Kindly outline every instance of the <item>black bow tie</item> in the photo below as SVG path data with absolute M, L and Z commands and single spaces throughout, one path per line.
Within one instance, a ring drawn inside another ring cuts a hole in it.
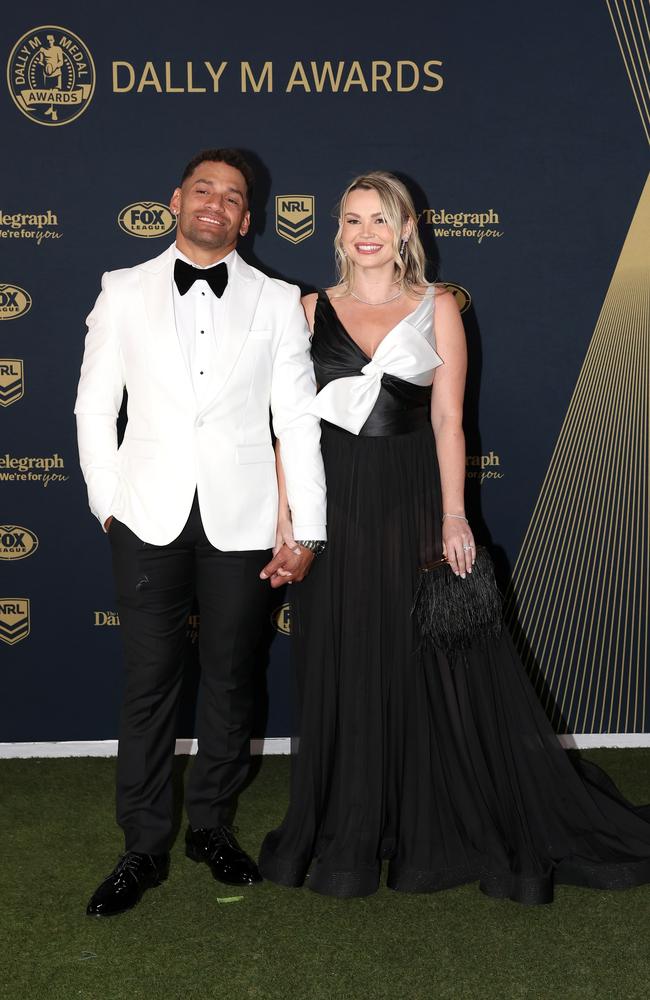
M 174 279 L 181 296 L 185 295 L 196 280 L 206 280 L 214 294 L 220 299 L 228 283 L 228 271 L 225 263 L 221 263 L 205 269 L 200 269 L 180 259 L 176 259 L 174 269 Z

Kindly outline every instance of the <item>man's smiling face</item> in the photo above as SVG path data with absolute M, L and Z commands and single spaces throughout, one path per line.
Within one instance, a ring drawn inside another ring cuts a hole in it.
M 177 247 L 192 258 L 192 249 L 215 254 L 215 260 L 224 257 L 234 249 L 240 235 L 244 236 L 250 226 L 250 214 L 248 209 L 246 181 L 239 170 L 223 162 L 204 161 L 198 165 L 195 171 L 174 192 L 170 205 L 178 220 Z

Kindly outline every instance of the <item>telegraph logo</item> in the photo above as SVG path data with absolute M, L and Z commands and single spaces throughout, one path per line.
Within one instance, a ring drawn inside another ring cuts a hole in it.
M 272 624 L 277 631 L 282 634 L 287 636 L 291 634 L 291 604 L 285 603 L 273 611 L 271 617 Z
M 129 205 L 121 211 L 118 217 L 118 223 L 121 229 L 129 235 L 144 238 L 160 237 L 171 233 L 176 225 L 176 218 L 167 206 L 158 202 L 137 202 Z
M 57 231 L 59 224 L 57 215 L 51 210 L 39 212 L 23 212 L 7 213 L 0 208 L 0 240 L 32 240 L 38 247 L 47 241 L 60 240 L 63 234 Z M 7 286 L 12 289 L 18 286 Z M 28 295 L 25 291 L 21 289 L 23 294 Z
M 315 198 L 310 195 L 281 195 L 276 197 L 276 231 L 278 235 L 294 244 L 301 242 L 312 235 L 315 230 Z
M 501 467 L 501 460 L 499 455 L 492 450 L 489 453 L 477 455 L 466 455 L 466 479 L 477 480 L 482 486 L 486 481 L 503 479 L 506 476 Z
M 18 286 L 11 284 L 0 284 L 0 321 L 18 318 L 28 312 L 32 304 L 32 299 L 29 293 Z
M 30 631 L 30 602 L 27 598 L 5 597 L 0 597 L 0 641 L 9 645 L 13 645 L 26 638 Z
M 37 536 L 29 529 L 16 525 L 0 525 L 0 559 L 8 561 L 26 558 L 34 553 L 39 543 Z
M 7 407 L 16 402 L 24 396 L 24 385 L 23 362 L 19 359 L 0 359 L 0 406 Z
M 443 282 L 444 286 L 453 293 L 459 308 L 461 315 L 469 309 L 472 300 L 469 291 L 462 286 L 451 282 Z
M 479 245 L 486 239 L 498 239 L 503 237 L 504 233 L 499 227 L 501 223 L 499 214 L 491 208 L 486 211 L 476 212 L 449 211 L 445 209 L 427 208 L 421 215 L 426 225 L 431 225 L 435 238 L 467 238 L 474 239 Z
M 15 104 L 24 115 L 37 124 L 55 126 L 67 124 L 78 118 L 86 109 L 92 98 L 95 87 L 95 68 L 91 54 L 82 40 L 68 29 L 52 25 L 45 25 L 30 30 L 17 41 L 10 54 L 7 66 L 7 77 L 9 89 Z

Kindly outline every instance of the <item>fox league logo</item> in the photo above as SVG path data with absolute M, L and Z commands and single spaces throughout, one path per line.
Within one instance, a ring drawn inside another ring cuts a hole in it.
M 10 54 L 7 66 L 7 80 L 12 99 L 21 112 L 32 121 L 40 125 L 55 126 L 65 125 L 75 120 L 85 111 L 93 96 L 96 76 L 92 57 L 86 45 L 77 35 L 65 28 L 53 25 L 44 25 L 27 31 L 15 44 Z
M 33 554 L 38 546 L 38 538 L 33 532 L 26 528 L 16 525 L 6 524 L 8 525 L 0 525 L 0 560 L 12 561 L 25 558 Z
M 290 604 L 286 603 L 280 606 L 273 611 L 271 617 L 272 624 L 276 631 L 287 636 L 291 634 L 291 608 Z
M 292 243 L 296 244 L 311 236 L 315 230 L 315 198 L 310 195 L 278 195 L 276 199 L 276 231 L 278 235 Z
M 12 284 L 0 284 L 0 321 L 13 319 L 21 316 L 28 312 L 32 304 L 32 300 L 31 296 L 27 291 L 16 285 Z
M 0 641 L 10 645 L 14 645 L 29 635 L 30 629 L 30 599 L 19 597 L 0 597 Z
M 142 201 L 130 204 L 121 211 L 118 217 L 118 226 L 129 235 L 144 238 L 160 237 L 169 234 L 176 226 L 176 218 L 168 207 L 162 203 Z

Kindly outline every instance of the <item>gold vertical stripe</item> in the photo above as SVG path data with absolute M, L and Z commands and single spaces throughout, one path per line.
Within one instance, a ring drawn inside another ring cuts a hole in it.
M 645 14 L 644 5 L 643 0 L 640 0 L 638 5 L 632 4 L 635 18 L 637 33 L 637 37 L 641 44 L 645 57 L 645 61 L 649 71 L 650 69 L 650 58 L 646 44 L 646 34 L 650 42 L 650 30 Z M 644 25 L 640 22 L 637 6 L 641 9 L 644 19 Z
M 640 88 L 646 112 L 646 116 L 648 116 L 648 99 L 650 96 L 650 89 L 647 78 L 645 74 L 645 69 L 639 48 L 639 41 L 643 45 L 642 35 L 638 38 L 631 20 L 627 4 L 627 0 L 622 0 L 625 10 L 627 25 L 627 31 L 621 16 L 628 50 L 632 58 L 635 73 L 635 77 Z M 633 6 L 633 0 L 630 1 Z
M 526 666 L 538 675 L 538 690 L 556 727 L 575 731 L 641 731 L 647 723 L 648 604 L 650 600 L 649 512 L 650 432 L 649 388 L 650 365 L 650 176 L 642 193 L 603 304 L 516 563 L 505 609 Z
M 641 119 L 643 128 L 647 139 L 650 144 L 650 113 L 637 66 L 634 59 L 634 51 L 629 41 L 624 22 L 618 6 L 617 0 L 612 0 L 616 7 L 616 14 L 613 12 L 611 0 L 605 0 L 628 78 Z M 636 0 L 643 12 L 644 22 L 647 27 L 647 21 L 641 0 Z M 636 38 L 628 17 L 630 28 L 630 35 L 636 44 Z M 643 33 L 639 31 L 639 36 L 643 41 Z

